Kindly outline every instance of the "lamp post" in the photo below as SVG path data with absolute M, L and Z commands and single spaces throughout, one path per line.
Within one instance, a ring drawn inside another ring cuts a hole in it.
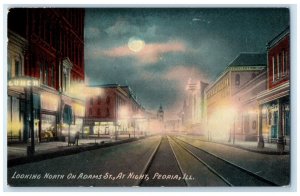
M 32 84 L 30 87 L 30 114 L 31 112 L 30 117 L 31 115 L 30 124 L 30 128 L 31 142 L 30 149 L 27 149 L 28 152 L 27 152 L 29 156 L 34 155 L 35 151 L 35 146 L 34 139 L 35 141 L 34 132 L 34 113 L 33 109 L 34 111 L 33 103 L 34 105 L 33 98 L 33 93 Z
M 258 132 L 259 136 L 258 137 L 258 148 L 264 148 L 264 141 L 262 131 L 262 115 L 266 115 L 267 109 L 264 107 L 261 106 L 263 105 L 259 105 L 258 123 L 259 124 L 258 128 Z

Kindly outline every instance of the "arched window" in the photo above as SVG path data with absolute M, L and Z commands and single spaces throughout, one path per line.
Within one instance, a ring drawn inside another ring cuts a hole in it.
M 235 85 L 239 86 L 240 84 L 240 76 L 241 75 L 237 74 L 235 76 Z

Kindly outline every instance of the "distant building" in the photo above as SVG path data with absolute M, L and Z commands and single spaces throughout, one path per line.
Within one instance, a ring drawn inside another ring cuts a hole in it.
M 182 125 L 183 125 L 185 131 L 192 133 L 194 133 L 201 134 L 203 131 L 202 122 L 205 116 L 204 117 L 205 105 L 205 95 L 204 90 L 208 85 L 209 84 L 199 80 L 194 81 L 190 78 L 189 80 L 186 87 L 186 95 L 183 106 L 182 110 L 178 114 L 182 121 Z
M 162 106 L 161 104 L 157 112 L 157 118 L 160 122 L 164 122 L 164 111 Z
M 231 138 L 234 119 L 237 114 L 238 110 L 238 104 L 234 102 L 233 95 L 236 93 L 248 82 L 254 78 L 266 68 L 267 61 L 266 58 L 266 54 L 256 53 L 241 53 L 230 63 L 219 77 L 207 87 L 205 91 L 206 95 L 206 111 L 207 127 L 206 129 L 210 138 L 220 139 L 227 140 Z
M 184 107 L 184 111 L 185 119 L 184 124 L 189 125 L 195 124 L 200 122 L 200 114 L 201 116 L 200 109 L 200 81 L 192 81 L 192 79 L 189 79 L 188 83 L 186 86 L 186 90 L 187 92 Z
M 137 101 L 136 97 L 132 91 L 129 86 L 122 86 L 118 84 L 109 84 L 105 85 L 92 86 L 91 88 L 100 90 L 97 95 L 92 95 L 86 99 L 86 115 L 84 124 L 85 128 L 85 133 L 91 135 L 104 136 L 108 136 L 125 135 L 129 136 L 129 133 L 132 137 L 137 133 L 141 134 L 142 131 L 145 131 L 145 122 L 146 117 L 144 113 L 144 109 Z
M 84 100 L 69 94 L 73 82 L 80 83 L 84 82 L 84 9 L 50 8 L 11 8 L 8 14 L 8 54 L 7 58 L 8 66 L 8 98 L 8 142 L 27 142 L 30 137 L 31 130 L 34 130 L 35 137 L 39 142 L 44 141 L 53 140 L 63 136 L 63 132 L 68 130 L 65 116 L 65 111 L 72 111 L 67 119 L 72 121 L 72 130 L 77 131 L 81 131 L 84 114 Z M 27 87 L 20 83 L 20 81 L 26 82 Z M 28 81 L 35 81 L 34 83 Z
M 290 33 L 289 27 L 279 34 L 267 44 L 268 65 L 267 78 L 267 90 L 263 91 L 258 95 L 259 109 L 259 146 L 262 147 L 264 146 L 264 141 L 277 143 L 278 150 L 284 150 L 285 144 L 289 144 L 290 138 Z

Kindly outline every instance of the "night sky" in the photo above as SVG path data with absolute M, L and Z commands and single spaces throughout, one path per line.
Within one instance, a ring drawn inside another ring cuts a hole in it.
M 136 9 L 123 8 L 119 9 L 87 8 L 85 19 L 85 62 L 87 83 L 91 85 L 117 83 L 124 85 L 129 85 L 136 94 L 140 103 L 149 111 L 156 111 L 161 103 L 168 116 L 172 116 L 182 108 L 185 91 L 185 86 L 190 78 L 207 82 L 212 82 L 240 52 L 266 52 L 266 43 L 283 30 L 289 25 L 289 10 L 284 8 L 265 8 L 246 9 L 238 8 L 233 9 L 209 8 L 176 8 L 170 9 L 162 8 L 144 9 L 140 8 Z

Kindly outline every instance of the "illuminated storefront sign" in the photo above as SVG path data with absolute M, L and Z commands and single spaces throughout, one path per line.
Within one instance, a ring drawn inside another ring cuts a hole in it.
M 8 86 L 11 87 L 15 87 L 13 86 L 20 87 L 36 87 L 40 86 L 39 80 L 38 80 L 34 78 L 14 78 L 8 81 Z

